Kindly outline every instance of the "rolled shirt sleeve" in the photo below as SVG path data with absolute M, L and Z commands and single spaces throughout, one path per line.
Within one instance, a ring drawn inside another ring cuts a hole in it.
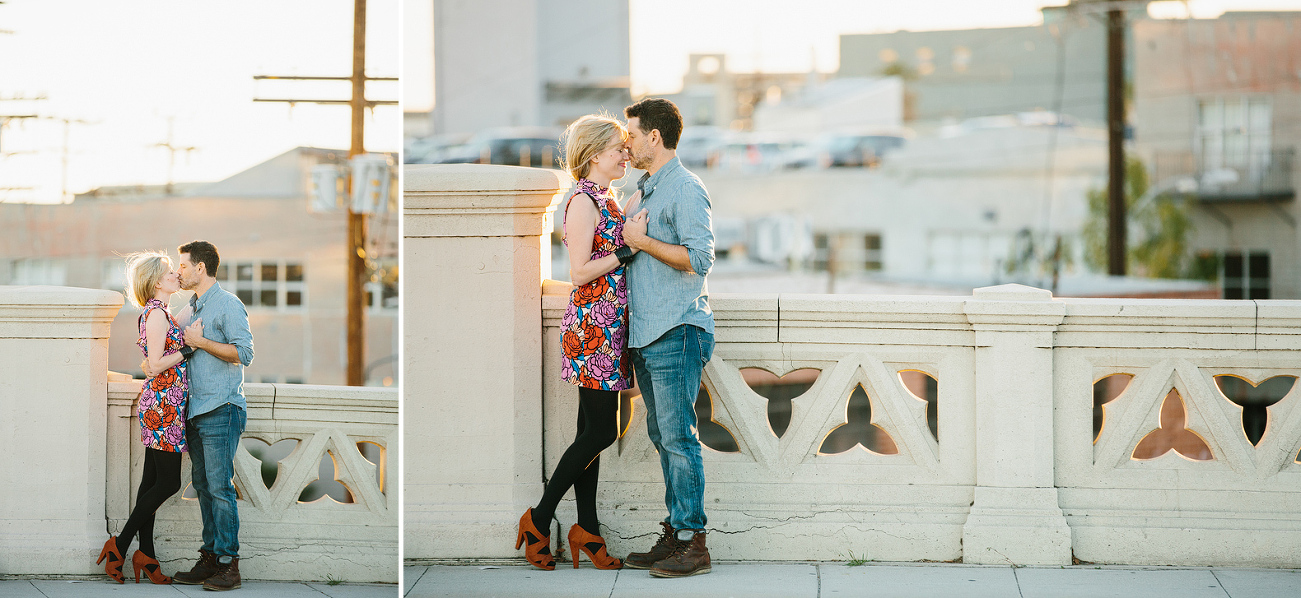
M 240 363 L 246 367 L 250 366 L 254 356 L 253 338 L 251 333 L 247 311 L 243 304 L 235 300 L 225 315 L 225 326 L 229 344 L 234 345 L 237 349 Z
M 696 184 L 685 184 L 681 190 L 680 200 L 673 204 L 675 228 L 682 245 L 688 249 L 690 260 L 693 270 L 697 275 L 704 276 L 710 271 L 715 258 L 714 241 L 710 200 L 704 188 Z

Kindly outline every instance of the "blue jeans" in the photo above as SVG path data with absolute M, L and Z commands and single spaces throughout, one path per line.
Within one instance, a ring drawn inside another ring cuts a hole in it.
M 631 351 L 632 363 L 647 411 L 646 417 L 648 434 L 659 454 L 666 488 L 665 503 L 669 513 L 668 522 L 674 529 L 705 529 L 706 521 L 703 506 L 704 474 L 694 406 L 699 392 L 703 367 L 713 355 L 714 335 L 694 325 L 681 325 L 672 329 L 648 346 Z
M 186 423 L 186 437 L 192 464 L 192 484 L 198 496 L 202 519 L 203 548 L 220 556 L 238 556 L 238 537 L 239 525 L 236 490 L 233 484 L 235 455 L 246 423 L 246 411 L 235 404 L 227 403 L 212 411 L 188 419 Z

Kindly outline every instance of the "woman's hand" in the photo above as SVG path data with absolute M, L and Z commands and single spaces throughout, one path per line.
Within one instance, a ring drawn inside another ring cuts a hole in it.
M 626 219 L 624 224 L 623 233 L 625 243 L 632 248 L 639 251 L 642 247 L 647 237 L 646 233 L 648 224 L 648 210 L 642 209 L 641 211 Z

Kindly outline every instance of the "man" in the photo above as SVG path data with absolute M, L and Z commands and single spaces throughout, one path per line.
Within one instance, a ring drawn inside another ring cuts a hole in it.
M 222 289 L 214 277 L 219 265 L 217 249 L 209 242 L 197 240 L 179 247 L 180 258 L 178 270 L 182 289 L 195 291 L 190 303 L 192 322 L 184 331 L 189 363 L 190 382 L 186 434 L 192 465 L 192 481 L 201 508 L 203 545 L 200 559 L 189 572 L 179 572 L 173 577 L 176 583 L 204 586 L 207 590 L 227 590 L 239 588 L 237 495 L 233 485 L 234 459 L 246 422 L 246 400 L 242 393 L 243 367 L 250 365 L 255 354 L 246 309 L 235 295 Z
M 630 328 L 629 349 L 646 410 L 648 434 L 660 456 L 666 491 L 667 519 L 661 523 L 665 531 L 650 552 L 629 554 L 625 566 L 649 570 L 656 577 L 681 577 L 711 572 L 710 559 L 705 542 L 706 517 L 703 508 L 704 476 L 694 408 L 704 366 L 712 356 L 714 323 L 707 299 L 706 276 L 714 261 L 714 250 L 709 197 L 700 179 L 682 165 L 675 151 L 684 123 L 676 106 L 669 100 L 648 98 L 626 108 L 633 167 L 647 171 L 638 183 L 640 198 L 622 232 L 626 243 L 639 251 L 627 263 Z

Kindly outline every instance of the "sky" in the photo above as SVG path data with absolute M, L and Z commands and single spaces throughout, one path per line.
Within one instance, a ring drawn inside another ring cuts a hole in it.
M 39 119 L 11 120 L 0 129 L 0 201 L 57 202 L 99 186 L 167 183 L 169 151 L 155 145 L 168 142 L 169 119 L 173 128 L 171 146 L 197 148 L 176 154 L 175 182 L 218 181 L 298 146 L 348 149 L 350 142 L 348 106 L 253 102 L 254 97 L 349 99 L 349 83 L 254 81 L 254 75 L 347 76 L 351 74 L 353 9 L 352 0 L 225 0 L 217 3 L 192 0 L 6 0 L 0 4 L 0 115 L 39 115 Z M 368 1 L 367 75 L 399 76 L 401 0 Z M 366 116 L 366 150 L 379 152 L 400 150 L 401 113 L 397 106 L 379 106 Z M 398 83 L 369 82 L 368 99 L 400 100 Z M 64 196 L 62 180 L 66 129 L 69 196 Z M 44 101 L 11 99 L 44 96 Z
M 821 73 L 838 70 L 840 33 L 879 33 L 900 30 L 933 30 L 1041 25 L 1040 7 L 1065 5 L 1067 0 L 806 0 L 796 3 L 785 0 L 630 0 L 630 76 L 633 96 L 679 91 L 690 53 L 726 53 L 729 71 L 807 72 L 812 65 Z M 404 0 L 404 34 L 403 111 L 427 111 L 433 106 L 432 0 Z M 1227 10 L 1301 10 L 1301 0 L 1190 0 L 1186 5 L 1194 18 L 1213 18 Z M 1185 2 L 1154 2 L 1148 11 L 1155 17 L 1184 18 Z M 637 23 L 654 23 L 661 14 L 678 15 L 672 27 L 644 28 Z

